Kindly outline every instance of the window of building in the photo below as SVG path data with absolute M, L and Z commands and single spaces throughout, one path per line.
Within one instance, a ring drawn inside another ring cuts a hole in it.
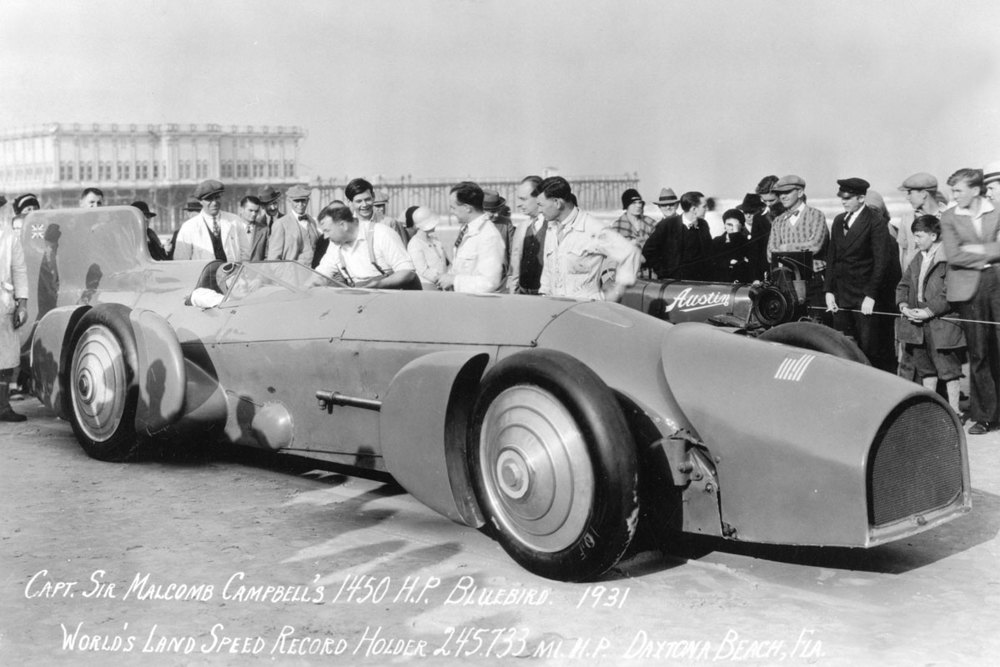
M 160 165 L 158 161 L 153 161 L 152 166 L 152 178 L 157 180 L 160 176 Z
M 273 178 L 274 177 L 278 177 L 280 174 L 280 163 L 274 161 L 268 162 L 268 176 Z
M 234 168 L 233 163 L 229 161 L 221 162 L 220 169 L 222 179 L 223 178 L 232 178 L 234 173 Z
M 263 178 L 265 175 L 265 161 L 261 160 L 255 160 L 253 167 L 253 176 L 256 178 Z
M 284 176 L 286 177 L 295 178 L 295 162 L 291 160 L 285 160 L 285 169 Z
M 92 181 L 94 173 L 93 162 L 88 162 L 81 165 L 81 180 L 88 181 Z
M 73 173 L 73 164 L 68 162 L 60 162 L 60 181 L 70 181 L 74 180 Z

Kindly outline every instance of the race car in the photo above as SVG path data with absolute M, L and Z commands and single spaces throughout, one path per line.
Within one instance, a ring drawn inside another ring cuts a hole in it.
M 146 248 L 144 221 L 130 206 L 32 212 L 22 231 L 32 285 L 32 327 L 24 327 L 34 390 L 43 403 L 69 422 L 87 454 L 105 461 L 131 461 L 147 439 L 176 448 L 206 447 L 218 441 L 387 472 L 413 496 L 449 519 L 490 533 L 519 564 L 538 575 L 561 580 L 592 580 L 613 567 L 630 545 L 642 514 L 649 530 L 667 535 L 676 530 L 726 539 L 761 543 L 871 547 L 926 530 L 969 511 L 971 495 L 965 437 L 958 418 L 942 399 L 920 386 L 838 357 L 730 334 L 698 322 L 674 325 L 618 304 L 540 297 L 358 289 L 341 286 L 292 261 L 225 265 L 218 261 L 153 262 Z M 218 292 L 217 306 L 191 305 L 196 289 Z

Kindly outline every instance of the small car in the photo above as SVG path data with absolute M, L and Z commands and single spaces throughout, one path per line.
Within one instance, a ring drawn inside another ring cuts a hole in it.
M 592 580 L 613 567 L 630 545 L 641 515 L 651 531 L 665 536 L 677 531 L 759 543 L 870 547 L 909 536 L 960 516 L 971 507 L 967 448 L 959 419 L 942 399 L 920 386 L 835 356 L 739 336 L 699 323 L 671 324 L 619 304 L 523 296 L 359 289 L 340 286 L 295 262 L 236 263 L 220 274 L 220 261 L 153 262 L 146 248 L 144 221 L 130 206 L 32 212 L 21 232 L 32 284 L 32 327 L 24 327 L 34 390 L 44 404 L 69 421 L 86 454 L 105 461 L 132 461 L 146 439 L 177 448 L 205 447 L 217 441 L 387 472 L 413 496 L 449 519 L 490 533 L 520 565 L 541 576 L 562 580 Z M 215 307 L 190 305 L 195 288 L 220 291 Z

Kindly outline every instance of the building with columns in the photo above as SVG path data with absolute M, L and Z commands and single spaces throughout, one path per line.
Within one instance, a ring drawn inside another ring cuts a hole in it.
M 282 189 L 301 180 L 298 176 L 299 148 L 305 133 L 300 127 L 237 126 L 178 124 L 143 125 L 50 123 L 42 126 L 0 132 L 0 189 L 9 199 L 26 192 L 37 193 L 44 208 L 76 207 L 83 187 L 94 186 L 104 191 L 106 205 L 121 205 L 144 199 L 157 214 L 156 228 L 163 233 L 174 228 L 183 221 L 182 207 L 197 183 L 213 177 L 227 185 L 222 208 L 235 211 L 240 198 L 267 184 Z

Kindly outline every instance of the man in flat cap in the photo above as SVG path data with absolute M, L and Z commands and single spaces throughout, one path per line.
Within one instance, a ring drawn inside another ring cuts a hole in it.
M 918 217 L 925 215 L 932 215 L 940 219 L 944 207 L 937 201 L 940 196 L 937 179 L 929 173 L 919 172 L 906 178 L 898 190 L 905 193 L 905 197 L 912 208 L 911 212 L 904 213 L 900 221 L 896 236 L 896 240 L 899 250 L 899 260 L 902 270 L 906 269 L 918 252 L 911 230 L 912 222 Z
M 983 434 L 995 429 L 1000 418 L 1000 377 L 997 370 L 1000 366 L 1000 327 L 992 323 L 1000 321 L 1000 243 L 997 239 L 1000 232 L 1000 212 L 983 194 L 985 184 L 984 171 L 977 169 L 964 168 L 954 172 L 948 180 L 956 206 L 944 211 L 941 218 L 941 238 L 947 260 L 946 287 L 947 300 L 956 305 L 967 340 L 970 371 L 970 406 L 967 415 L 973 423 L 967 433 L 974 435 Z M 1000 180 L 1000 169 L 990 169 L 990 183 Z
M 775 252 L 788 252 L 807 251 L 813 254 L 813 278 L 806 284 L 807 299 L 811 306 L 824 307 L 824 291 L 823 274 L 826 264 L 825 260 L 829 234 L 825 216 L 821 211 L 806 204 L 804 197 L 805 181 L 797 175 L 788 175 L 778 179 L 771 187 L 771 191 L 776 194 L 784 210 L 774 221 L 768 243 L 768 262 L 772 261 Z
M 638 191 L 633 188 L 628 188 L 621 195 L 622 206 L 624 210 L 621 216 L 612 223 L 611 228 L 627 239 L 633 242 L 641 249 L 655 227 L 656 221 L 644 214 L 645 203 Z
M 289 188 L 286 193 L 289 210 L 286 214 L 274 222 L 268 243 L 267 260 L 286 260 L 297 261 L 311 268 L 317 242 L 320 234 L 317 224 L 307 212 L 311 191 L 309 187 L 303 184 L 296 184 Z
M 838 194 L 845 212 L 835 217 L 831 230 L 824 286 L 826 309 L 833 314 L 833 327 L 852 337 L 874 366 L 892 371 L 892 320 L 873 315 L 877 303 L 885 294 L 890 265 L 895 260 L 887 225 L 875 211 L 865 205 L 865 197 L 870 186 L 866 180 L 859 178 L 838 179 Z M 898 282 L 898 270 L 892 288 Z
M 224 191 L 223 183 L 215 180 L 205 180 L 198 185 L 193 194 L 202 207 L 201 212 L 187 220 L 179 229 L 173 251 L 173 260 L 205 260 L 216 259 L 224 261 L 239 261 L 243 259 L 242 248 L 239 238 L 240 219 L 229 213 L 221 212 L 221 198 Z

